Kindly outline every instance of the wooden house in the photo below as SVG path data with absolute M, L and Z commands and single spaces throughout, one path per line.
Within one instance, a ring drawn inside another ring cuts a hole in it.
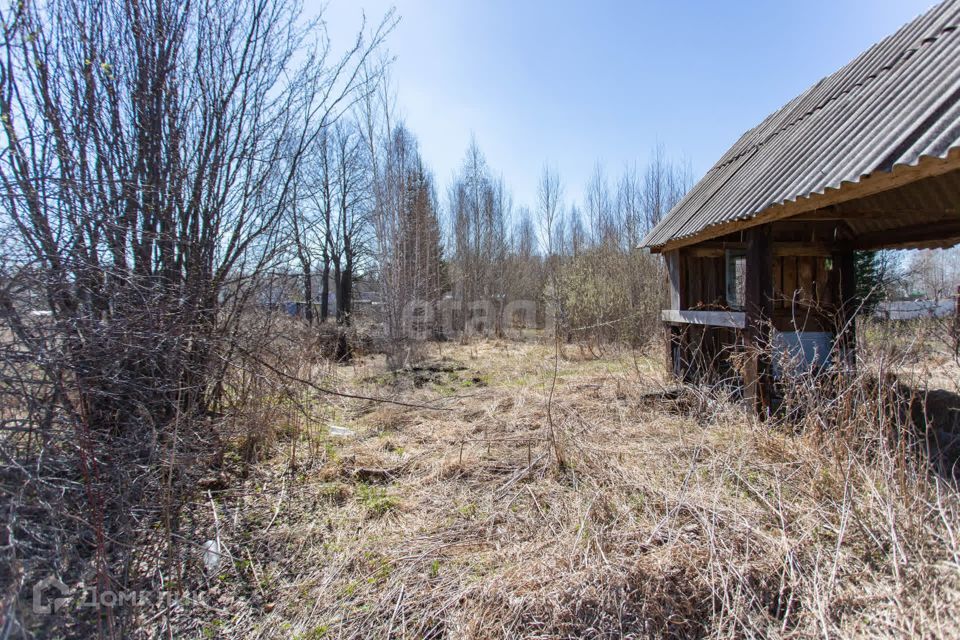
M 763 354 L 785 349 L 813 366 L 851 367 L 855 341 L 853 317 L 857 310 L 854 257 L 857 250 L 949 247 L 960 240 L 960 0 L 946 0 L 883 40 L 835 73 L 815 84 L 741 137 L 643 241 L 645 246 L 665 257 L 669 275 L 671 307 L 662 312 L 670 337 L 669 356 L 674 372 L 685 380 L 728 377 L 742 380 L 746 397 L 760 409 L 772 400 L 775 359 Z

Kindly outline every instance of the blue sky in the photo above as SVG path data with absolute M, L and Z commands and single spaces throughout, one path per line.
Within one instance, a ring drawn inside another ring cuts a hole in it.
M 536 181 L 545 161 L 559 169 L 567 200 L 578 200 L 597 160 L 614 176 L 628 163 L 643 164 L 658 141 L 671 156 L 687 159 L 698 179 L 742 133 L 785 102 L 933 4 L 930 0 L 791 0 L 614 2 L 610 1 L 434 0 L 329 0 L 324 13 L 334 37 L 356 29 L 362 11 L 377 19 L 394 5 L 402 19 L 387 43 L 396 60 L 392 71 L 401 114 L 420 141 L 422 155 L 435 174 L 441 196 L 474 134 L 490 165 L 505 178 L 517 205 L 535 204 Z M 306 13 L 316 14 L 322 5 L 307 2 Z

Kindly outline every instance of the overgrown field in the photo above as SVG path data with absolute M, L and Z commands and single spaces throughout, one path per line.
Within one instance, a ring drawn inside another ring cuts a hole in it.
M 876 439 L 790 430 L 750 419 L 734 406 L 694 394 L 665 395 L 659 355 L 564 346 L 558 354 L 552 344 L 485 340 L 467 345 L 431 345 L 422 365 L 390 374 L 379 356 L 330 370 L 330 383 L 342 392 L 385 397 L 417 407 L 341 397 L 332 407 L 326 395 L 276 429 L 251 465 L 242 441 L 225 458 L 221 476 L 206 479 L 179 526 L 195 538 L 185 559 L 184 596 L 171 609 L 174 636 L 208 638 L 521 637 L 957 637 L 960 608 L 960 504 L 954 484 L 927 473 L 910 454 L 898 453 Z M 219 542 L 223 557 L 205 570 L 199 546 L 207 539 Z M 166 614 L 146 609 L 141 622 L 156 632 Z

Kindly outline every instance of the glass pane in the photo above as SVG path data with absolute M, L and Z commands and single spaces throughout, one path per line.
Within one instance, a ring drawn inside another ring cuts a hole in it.
M 726 277 L 727 287 L 726 296 L 728 305 L 733 309 L 743 309 L 745 302 L 746 262 L 746 255 L 742 252 L 736 252 L 728 251 L 726 255 Z

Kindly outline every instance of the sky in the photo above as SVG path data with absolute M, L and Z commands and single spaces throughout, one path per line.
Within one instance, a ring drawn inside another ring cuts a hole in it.
M 535 206 L 537 180 L 546 162 L 559 171 L 566 201 L 579 201 L 597 162 L 602 163 L 611 181 L 629 164 L 643 166 L 658 143 L 670 156 L 688 163 L 695 178 L 700 178 L 739 136 L 789 100 L 931 6 L 932 0 L 772 0 L 716 1 L 426 0 L 306 0 L 307 15 L 322 13 L 336 45 L 355 33 L 364 12 L 373 21 L 395 6 L 401 20 L 386 43 L 394 59 L 391 72 L 401 116 L 418 139 L 422 156 L 434 174 L 441 197 L 462 160 L 473 135 L 492 169 L 503 177 L 517 205 Z

